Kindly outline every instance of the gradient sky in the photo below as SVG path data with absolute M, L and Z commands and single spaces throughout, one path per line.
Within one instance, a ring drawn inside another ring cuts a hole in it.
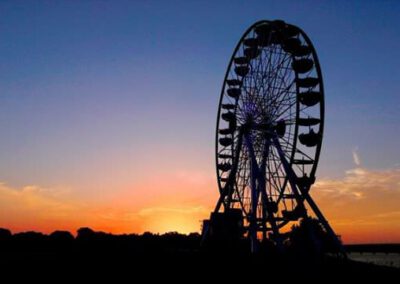
M 312 193 L 336 230 L 346 242 L 400 242 L 400 98 L 399 93 L 400 5 L 397 1 L 44 1 L 0 1 L 0 227 L 8 227 L 14 231 L 37 230 L 48 232 L 57 229 L 76 230 L 80 225 L 117 233 L 150 231 L 161 232 L 175 230 L 186 232 L 200 230 L 200 220 L 207 217 L 217 198 L 214 158 L 214 129 L 220 89 L 227 64 L 236 43 L 248 26 L 260 19 L 282 19 L 299 26 L 309 35 L 317 50 L 323 72 L 326 96 L 326 128 L 316 184 Z

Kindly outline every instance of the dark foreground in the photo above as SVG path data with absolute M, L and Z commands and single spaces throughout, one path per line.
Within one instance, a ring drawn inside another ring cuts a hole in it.
M 13 283 L 21 279 L 28 279 L 32 281 L 50 281 L 54 283 L 62 283 L 88 281 L 110 281 L 111 283 L 134 282 L 140 283 L 158 280 L 168 283 L 172 281 L 182 281 L 195 283 L 221 281 L 245 282 L 261 280 L 266 283 L 279 279 L 281 284 L 295 281 L 322 282 L 337 280 L 341 281 L 371 279 L 389 280 L 400 279 L 400 269 L 384 267 L 326 256 L 316 259 L 305 255 L 287 254 L 279 256 L 273 252 L 256 255 L 251 255 L 245 251 L 239 252 L 233 250 L 216 252 L 199 250 L 200 238 L 199 234 L 183 235 L 173 233 L 160 236 L 151 234 L 114 236 L 102 233 L 98 234 L 87 231 L 80 234 L 75 238 L 65 233 L 48 236 L 35 233 L 22 234 L 0 239 L 0 269 L 2 278 L 14 280 L 2 283 Z

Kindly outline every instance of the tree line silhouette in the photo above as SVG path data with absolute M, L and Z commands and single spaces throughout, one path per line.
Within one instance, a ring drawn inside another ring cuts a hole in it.
M 162 234 L 156 234 L 149 232 L 141 234 L 123 234 L 117 235 L 94 230 L 87 227 L 78 228 L 75 237 L 71 232 L 58 230 L 48 234 L 31 231 L 12 234 L 10 230 L 0 227 L 0 253 L 8 259 L 17 261 L 18 256 L 39 257 L 46 261 L 56 258 L 90 258 L 95 261 L 102 258 L 113 258 L 122 259 L 134 256 L 138 258 L 182 258 L 203 255 L 230 255 L 246 257 L 250 254 L 250 244 L 248 238 L 232 239 L 216 239 L 204 243 L 201 235 L 197 233 L 183 234 L 176 232 L 170 232 Z M 298 225 L 294 225 L 291 230 L 284 235 L 284 251 L 280 250 L 271 239 L 260 243 L 260 252 L 267 261 L 273 262 L 283 257 L 291 259 L 299 259 L 309 262 L 319 262 L 325 257 L 326 253 L 336 253 L 337 249 L 316 219 L 307 218 L 302 220 Z
M 174 277 L 188 273 L 204 276 L 218 274 L 222 275 L 220 271 L 234 271 L 229 275 L 224 275 L 236 280 L 235 271 L 266 271 L 299 279 L 316 279 L 322 275 L 329 275 L 350 274 L 367 276 L 385 275 L 398 277 L 400 270 L 353 262 L 346 260 L 329 257 L 325 257 L 326 253 L 332 251 L 331 243 L 317 222 L 310 218 L 301 222 L 285 235 L 286 254 L 284 258 L 279 254 L 271 241 L 263 244 L 262 255 L 251 255 L 248 250 L 226 246 L 225 242 L 218 242 L 216 250 L 208 250 L 201 247 L 201 235 L 197 233 L 185 234 L 174 232 L 159 234 L 148 232 L 141 234 L 125 234 L 117 235 L 96 231 L 86 227 L 77 230 L 76 236 L 67 231 L 54 231 L 50 235 L 32 231 L 13 234 L 9 229 L 0 228 L 0 268 L 3 272 L 17 268 L 24 270 L 29 268 L 39 272 L 43 268 L 59 273 L 77 274 L 82 273 L 97 273 L 102 270 L 114 273 L 118 271 L 129 275 L 132 273 L 149 276 L 146 272 L 151 267 L 154 271 L 154 276 L 161 274 L 165 277 Z M 243 238 L 239 244 L 244 248 L 249 248 L 249 243 Z M 255 280 L 261 280 L 263 274 L 254 274 Z M 289 268 L 292 274 L 285 274 Z M 316 247 L 313 238 L 318 240 Z M 314 237 L 310 238 L 311 230 Z M 311 266 L 313 273 L 309 274 Z
M 142 253 L 182 251 L 195 251 L 199 249 L 200 235 L 197 233 L 191 233 L 187 235 L 176 232 L 170 232 L 163 234 L 154 234 L 150 232 L 146 232 L 142 234 L 125 234 L 117 235 L 93 230 L 87 227 L 84 227 L 77 230 L 76 238 L 70 231 L 55 231 L 48 235 L 39 232 L 31 231 L 17 233 L 13 234 L 8 229 L 0 228 L 0 251 L 4 252 L 27 251 L 71 251 L 75 250 L 84 251 L 101 251 L 102 253 L 111 252 L 120 252 L 124 251 L 132 253 Z
M 14 233 L 5 228 L 0 228 L 0 252 L 25 251 L 41 251 L 52 250 L 67 251 L 72 249 L 79 250 L 94 251 L 99 250 L 103 252 L 110 251 L 125 251 L 138 253 L 189 252 L 198 252 L 201 248 L 202 238 L 200 234 L 195 232 L 188 234 L 183 234 L 176 232 L 169 232 L 162 234 L 158 234 L 147 232 L 140 234 L 119 234 L 119 235 L 97 231 L 87 227 L 83 227 L 78 229 L 75 237 L 70 231 L 65 231 L 57 230 L 47 235 L 40 232 L 31 231 Z M 293 254 L 304 256 L 319 254 L 331 253 L 335 251 L 335 247 L 329 237 L 324 231 L 317 220 L 308 218 L 301 221 L 298 225 L 294 225 L 291 230 L 283 235 L 285 245 L 285 249 Z M 400 252 L 400 244 L 354 244 L 345 246 L 347 251 L 358 252 Z M 247 240 L 244 238 L 235 243 L 230 243 L 226 240 L 219 240 L 210 248 L 221 251 L 226 250 L 236 250 L 244 252 L 249 245 Z M 276 247 L 272 241 L 266 241 L 262 246 L 268 253 L 274 255 L 276 253 Z

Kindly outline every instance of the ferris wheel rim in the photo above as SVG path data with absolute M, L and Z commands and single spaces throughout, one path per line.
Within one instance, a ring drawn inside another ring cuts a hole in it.
M 239 49 L 243 44 L 243 42 L 252 30 L 253 31 L 257 26 L 265 24 L 271 24 L 273 21 L 262 20 L 257 22 L 248 28 L 237 43 L 228 65 L 225 75 L 220 97 L 218 111 L 216 126 L 215 148 L 216 158 L 216 167 L 218 187 L 221 195 L 223 188 L 221 183 L 220 172 L 218 168 L 219 156 L 219 134 L 223 100 L 224 100 L 228 77 L 232 68 L 235 57 Z M 319 102 L 320 110 L 320 116 L 319 133 L 321 138 L 316 148 L 312 167 L 310 173 L 310 177 L 314 177 L 316 169 L 318 164 L 320 151 L 321 150 L 324 118 L 324 95 L 322 75 L 318 58 L 313 44 L 303 30 L 295 26 L 299 31 L 299 33 L 310 48 L 313 60 L 318 77 L 318 82 L 321 95 L 321 101 Z M 297 98 L 300 92 L 297 81 L 298 75 L 296 72 L 296 123 L 294 135 L 294 149 L 298 150 L 296 147 L 299 127 L 297 123 L 300 117 L 300 113 L 299 102 Z M 293 150 L 289 161 L 291 166 L 293 165 L 295 150 Z M 245 207 L 241 199 L 241 205 L 244 211 Z M 233 145 L 230 153 L 234 153 Z M 285 180 L 285 185 L 287 182 L 287 177 Z

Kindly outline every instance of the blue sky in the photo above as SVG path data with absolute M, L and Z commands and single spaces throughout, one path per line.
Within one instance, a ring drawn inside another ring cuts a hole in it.
M 399 94 L 400 6 L 399 1 L 0 1 L 0 133 L 0 181 L 16 187 L 33 184 L 49 187 L 62 185 L 69 187 L 85 200 L 99 194 L 99 187 L 105 198 L 140 179 L 167 170 L 182 168 L 214 175 L 214 131 L 218 99 L 225 70 L 234 47 L 244 31 L 254 22 L 263 19 L 281 19 L 299 26 L 309 35 L 318 52 L 324 78 L 326 98 L 326 124 L 323 150 L 317 175 L 321 177 L 339 177 L 354 166 L 352 151 L 357 152 L 363 166 L 373 169 L 384 169 L 398 166 L 400 159 L 398 148 L 400 141 L 400 98 Z

